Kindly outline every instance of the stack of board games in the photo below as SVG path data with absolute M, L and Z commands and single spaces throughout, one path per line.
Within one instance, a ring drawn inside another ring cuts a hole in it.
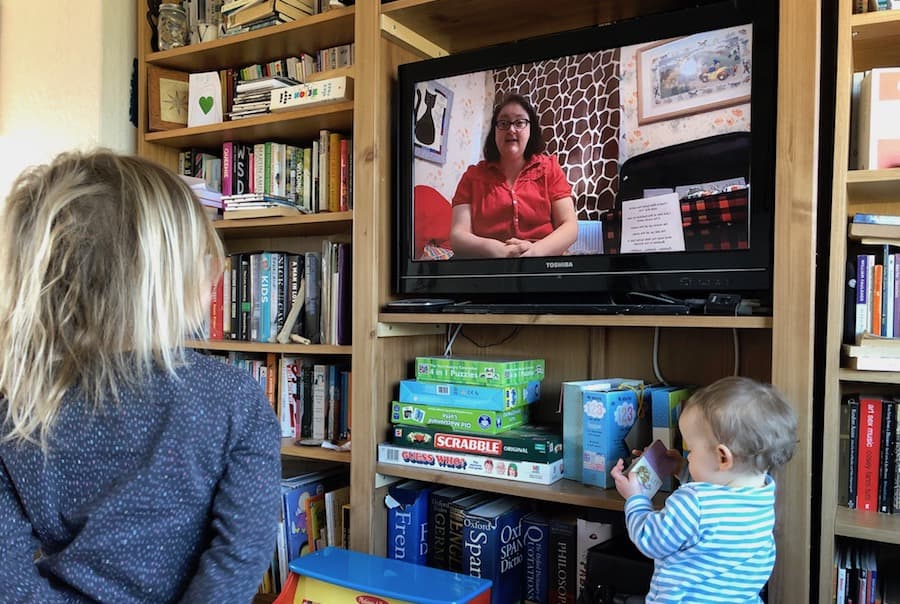
M 392 442 L 379 445 L 379 462 L 540 484 L 550 484 L 561 478 L 563 473 L 562 440 L 558 432 L 528 424 L 531 405 L 540 398 L 540 385 L 544 375 L 544 361 L 540 359 L 478 359 L 443 357 L 417 357 L 416 362 L 416 379 L 400 381 L 398 400 L 391 406 Z

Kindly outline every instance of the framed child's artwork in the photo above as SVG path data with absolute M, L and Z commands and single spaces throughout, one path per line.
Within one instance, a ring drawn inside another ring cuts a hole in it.
M 727 106 L 749 102 L 751 91 L 751 50 L 752 26 L 748 24 L 730 28 L 697 34 L 639 48 L 636 52 L 638 119 L 639 125 L 700 113 Z
M 147 69 L 148 87 L 148 128 L 154 131 L 187 127 L 188 122 L 189 73 L 170 70 L 148 65 Z
M 414 114 L 414 155 L 419 158 L 442 165 L 446 162 L 448 135 L 453 94 L 450 89 L 436 81 L 420 82 L 415 89 Z

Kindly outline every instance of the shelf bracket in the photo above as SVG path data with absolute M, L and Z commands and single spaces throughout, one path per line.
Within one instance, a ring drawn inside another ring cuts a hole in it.
M 384 36 L 407 49 L 420 54 L 426 57 L 433 58 L 450 55 L 448 51 L 409 28 L 405 26 L 393 19 L 385 15 L 381 15 L 381 29 Z
M 376 332 L 376 336 L 380 338 L 387 337 L 401 337 L 412 336 L 435 335 L 443 335 L 445 332 L 445 325 L 440 323 L 430 324 L 396 323 L 388 323 L 378 322 Z

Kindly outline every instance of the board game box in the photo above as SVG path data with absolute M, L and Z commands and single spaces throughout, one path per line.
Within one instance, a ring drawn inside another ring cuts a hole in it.
M 455 432 L 496 435 L 527 423 L 530 416 L 530 405 L 506 411 L 460 409 L 396 402 L 392 403 L 391 416 L 391 423 L 424 427 L 438 427 Z
M 404 402 L 442 406 L 446 407 L 501 411 L 516 408 L 540 400 L 540 380 L 534 380 L 520 384 L 500 387 L 421 381 L 409 379 L 400 382 L 399 401 Z
M 503 359 L 427 356 L 416 358 L 416 379 L 420 381 L 443 382 L 481 386 L 512 386 L 544 378 L 545 364 L 544 359 Z
M 457 452 L 491 456 L 514 461 L 532 461 L 542 463 L 551 463 L 563 458 L 562 438 L 559 431 L 548 427 L 527 425 L 493 436 L 481 436 L 450 432 L 439 428 L 396 425 L 392 428 L 393 444 L 397 446 L 443 452 Z

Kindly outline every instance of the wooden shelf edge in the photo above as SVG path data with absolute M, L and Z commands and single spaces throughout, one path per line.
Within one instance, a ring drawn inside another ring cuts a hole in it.
M 347 451 L 336 451 L 322 447 L 306 446 L 296 445 L 294 438 L 282 438 L 281 451 L 281 456 L 299 459 L 330 461 L 346 464 L 351 464 L 351 452 Z
M 839 370 L 838 379 L 845 382 L 882 383 L 896 384 L 900 383 L 900 372 L 868 371 L 848 369 L 843 368 Z
M 280 344 L 231 340 L 190 340 L 185 342 L 187 348 L 221 351 L 271 353 L 314 355 L 352 355 L 352 345 L 326 345 Z
M 864 512 L 847 508 L 839 505 L 836 512 L 834 529 L 835 535 L 864 540 L 900 545 L 900 514 L 886 514 L 874 512 Z
M 870 27 L 881 25 L 887 23 L 896 23 L 900 26 L 900 10 L 888 10 L 886 11 L 879 11 L 860 13 L 851 15 L 850 23 L 853 31 L 858 31 Z
M 281 226 L 299 226 L 311 224 L 352 222 L 353 214 L 351 210 L 342 212 L 321 212 L 313 214 L 300 214 L 284 217 L 236 219 L 223 219 L 215 221 L 212 226 L 218 231 L 225 231 L 235 229 L 247 229 L 251 228 L 264 229 Z
M 624 511 L 624 501 L 614 489 L 604 489 L 583 484 L 572 480 L 562 479 L 550 485 L 539 485 L 485 477 L 469 476 L 462 474 L 411 468 L 379 462 L 376 466 L 376 472 L 388 476 L 419 480 L 442 485 L 457 486 L 495 493 L 545 501 L 591 508 L 619 511 Z M 657 494 L 653 501 L 655 507 L 661 507 L 668 494 Z
M 455 313 L 379 313 L 378 322 L 389 324 L 418 323 L 532 325 L 570 326 L 625 327 L 672 327 L 697 328 L 771 329 L 773 322 L 772 317 L 724 316 L 671 316 L 649 315 L 644 316 L 594 315 L 550 315 L 467 314 Z

